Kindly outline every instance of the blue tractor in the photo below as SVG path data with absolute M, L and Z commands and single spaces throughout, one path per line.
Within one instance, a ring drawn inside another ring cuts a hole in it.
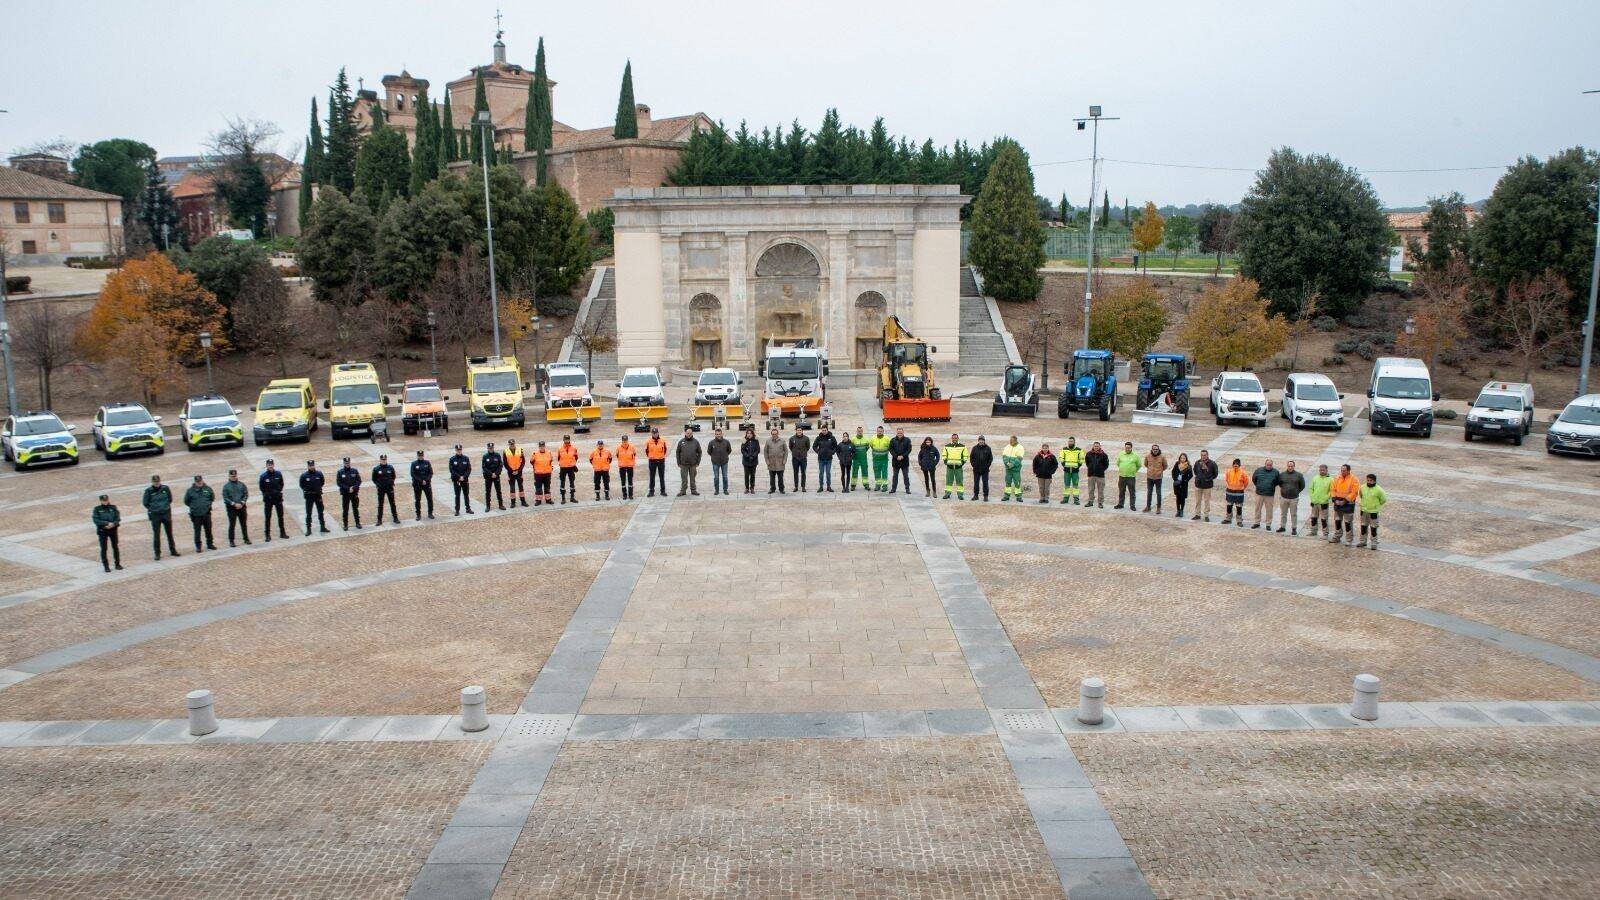
M 1067 419 L 1072 411 L 1095 411 L 1102 421 L 1108 420 L 1117 408 L 1114 352 L 1109 350 L 1078 349 L 1064 368 L 1070 380 L 1058 399 L 1058 417 Z
M 1191 371 L 1186 357 L 1181 354 L 1147 353 L 1142 360 L 1142 372 L 1136 396 L 1136 410 L 1146 410 L 1153 407 L 1186 415 L 1189 407 L 1191 391 L 1190 380 Z

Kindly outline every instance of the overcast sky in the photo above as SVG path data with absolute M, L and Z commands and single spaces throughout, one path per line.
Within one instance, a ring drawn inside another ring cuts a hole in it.
M 1011 134 L 1031 153 L 1040 193 L 1082 204 L 1088 192 L 1090 141 L 1070 121 L 1096 102 L 1121 120 L 1101 127 L 1104 180 L 1115 202 L 1235 202 L 1275 146 L 1332 154 L 1366 173 L 1387 206 L 1413 205 L 1454 189 L 1475 200 L 1487 195 L 1503 166 L 1524 154 L 1544 155 L 1575 144 L 1600 145 L 1600 96 L 1579 96 L 1600 84 L 1592 43 L 1600 32 L 1600 4 L 1593 0 L 1496 2 L 1149 2 L 1139 3 L 832 0 L 779 4 L 758 0 L 501 2 L 510 60 L 532 66 L 536 38 L 545 37 L 558 119 L 581 128 L 612 121 L 623 63 L 632 57 L 637 97 L 659 117 L 701 110 L 733 127 L 743 118 L 758 126 L 798 119 L 813 128 L 830 105 L 864 129 L 881 114 L 892 132 L 942 143 Z M 495 1 L 352 3 L 325 0 L 26 3 L 4 0 L 5 47 L 0 70 L 0 151 L 60 136 L 79 143 L 120 136 L 144 140 L 164 155 L 195 153 L 227 116 L 259 117 L 282 126 L 285 151 L 303 140 L 311 96 L 321 96 L 341 64 L 371 87 L 403 66 L 440 86 L 491 56 Z M 1415 173 L 1378 171 L 1487 167 L 1483 170 Z

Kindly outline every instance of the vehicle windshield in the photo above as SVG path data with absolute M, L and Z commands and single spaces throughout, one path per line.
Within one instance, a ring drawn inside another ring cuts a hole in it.
M 1558 417 L 1559 423 L 1594 426 L 1600 426 L 1600 406 L 1581 406 L 1577 404 L 1570 404 Z
M 737 377 L 735 373 L 731 372 L 703 372 L 699 380 L 699 384 L 708 386 L 717 385 L 735 385 L 737 382 Z
M 107 411 L 104 416 L 104 424 L 110 426 L 123 426 L 147 424 L 153 421 L 150 414 L 142 408 L 120 408 Z
M 1077 378 L 1087 376 L 1099 376 L 1108 374 L 1111 362 L 1108 358 L 1074 358 L 1073 377 Z
M 406 401 L 410 403 L 437 402 L 441 400 L 441 391 L 437 385 L 427 385 L 407 388 L 405 395 Z
M 568 374 L 553 374 L 548 377 L 548 383 L 551 388 L 587 388 L 587 379 L 585 375 L 578 373 L 570 373 Z
M 1261 393 L 1262 389 L 1258 380 L 1253 378 L 1232 377 L 1222 380 L 1221 390 L 1230 392 Z
M 926 346 L 922 344 L 899 344 L 891 346 L 891 355 L 894 362 L 901 365 L 924 365 L 926 361 Z
M 58 433 L 66 430 L 62 422 L 54 415 L 18 420 L 15 427 L 15 436 L 31 436 Z
M 194 403 L 190 405 L 190 419 L 202 419 L 232 417 L 234 413 L 232 408 L 227 402 L 214 400 Z
M 381 402 L 381 393 L 378 385 L 369 383 L 337 386 L 332 389 L 331 398 L 331 404 L 335 406 L 342 406 L 362 404 L 376 404 Z
M 819 367 L 819 362 L 816 357 L 802 356 L 782 356 L 770 358 L 767 362 L 767 377 L 774 379 L 812 379 L 816 377 Z
M 271 391 L 261 395 L 257 408 L 262 411 L 299 409 L 303 407 L 303 397 L 301 391 Z
M 519 386 L 516 373 L 508 371 L 479 374 L 474 379 L 473 388 L 476 393 L 494 393 L 519 391 Z
M 1479 395 L 1473 405 L 1479 408 L 1499 410 L 1520 411 L 1522 407 L 1521 399 L 1515 395 L 1483 393 Z
M 1183 375 L 1182 369 L 1176 361 L 1166 360 L 1158 360 L 1149 363 L 1149 378 L 1155 382 L 1170 382 L 1182 379 Z
M 1430 383 L 1428 378 L 1396 376 L 1387 376 L 1378 378 L 1375 392 L 1378 397 L 1393 399 L 1427 399 L 1431 397 Z
M 622 381 L 622 387 L 627 388 L 657 387 L 661 384 L 659 379 L 654 373 L 634 373 L 625 375 Z
M 1300 400 L 1323 401 L 1335 401 L 1339 399 L 1337 391 L 1333 385 L 1312 383 L 1297 385 L 1295 397 Z

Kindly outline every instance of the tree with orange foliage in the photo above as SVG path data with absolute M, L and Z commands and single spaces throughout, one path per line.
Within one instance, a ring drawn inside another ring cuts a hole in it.
M 1258 284 L 1249 278 L 1237 277 L 1224 282 L 1207 286 L 1199 300 L 1195 302 L 1179 340 L 1190 347 L 1198 365 L 1229 370 L 1250 366 L 1283 350 L 1288 338 L 1289 325 L 1281 315 L 1269 315 L 1269 302 L 1260 296 Z
M 1147 201 L 1138 220 L 1133 226 L 1131 244 L 1140 252 L 1143 271 L 1148 272 L 1148 256 L 1161 247 L 1163 241 L 1165 222 L 1153 202 Z
M 180 272 L 164 254 L 152 253 L 142 259 L 130 261 L 107 279 L 77 339 L 82 350 L 91 359 L 119 363 L 138 387 L 148 404 L 159 390 L 183 385 L 182 366 L 201 363 L 203 357 L 198 335 L 203 331 L 211 332 L 214 350 L 227 349 L 228 341 L 224 330 L 225 310 L 212 293 L 201 287 L 193 274 Z

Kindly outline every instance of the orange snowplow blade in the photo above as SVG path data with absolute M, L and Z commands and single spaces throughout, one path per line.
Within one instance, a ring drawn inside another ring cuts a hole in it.
M 949 399 L 884 399 L 882 403 L 883 421 L 890 422 L 948 421 L 951 417 L 951 407 Z

